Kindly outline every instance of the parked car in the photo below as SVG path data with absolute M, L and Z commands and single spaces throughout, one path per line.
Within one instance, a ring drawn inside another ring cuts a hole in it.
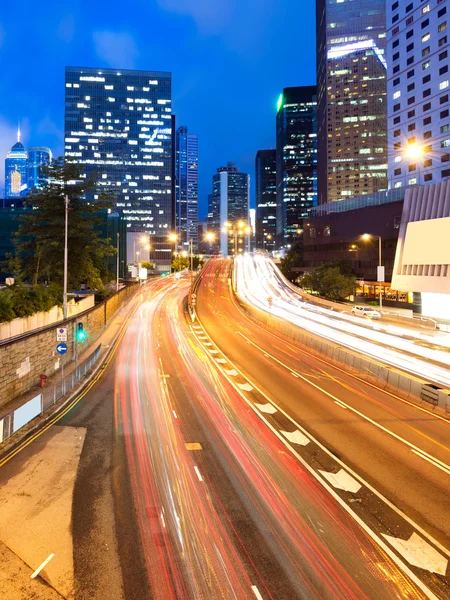
M 382 317 L 381 316 L 380 312 L 371 307 L 367 306 L 354 306 L 351 311 L 352 314 L 373 319 L 379 319 Z

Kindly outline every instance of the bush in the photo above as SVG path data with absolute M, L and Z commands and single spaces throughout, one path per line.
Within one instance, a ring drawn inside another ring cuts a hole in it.
M 54 284 L 49 286 L 39 285 L 27 287 L 19 284 L 17 284 L 7 289 L 0 292 L 0 322 L 8 322 L 16 318 L 22 318 L 30 316 L 38 312 L 50 310 L 54 305 L 62 305 L 62 291 L 59 286 Z

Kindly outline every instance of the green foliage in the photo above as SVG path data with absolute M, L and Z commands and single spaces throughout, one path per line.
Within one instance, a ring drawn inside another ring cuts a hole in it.
M 356 278 L 352 273 L 348 265 L 336 261 L 333 261 L 323 264 L 312 272 L 305 274 L 301 280 L 301 287 L 305 289 L 313 291 L 324 297 L 336 300 L 343 300 L 353 293 L 356 285 Z
M 174 257 L 172 264 L 172 270 L 176 271 L 180 271 L 186 269 L 190 269 L 190 256 L 178 255 Z M 203 266 L 204 262 L 203 258 L 193 255 L 193 269 L 196 270 L 199 266 Z
M 281 259 L 280 264 L 280 269 L 283 274 L 287 279 L 291 281 L 295 281 L 298 276 L 298 272 L 292 270 L 295 268 L 302 267 L 303 265 L 303 258 L 304 252 L 303 239 L 301 238 L 300 240 L 293 244 L 287 253 L 285 258 Z
M 22 317 L 27 317 L 37 312 L 50 310 L 54 305 L 62 305 L 62 294 L 61 289 L 58 285 L 42 286 L 43 285 L 32 286 L 14 285 L 4 290 L 0 291 L 0 322 L 8 322 L 16 318 Z
M 114 255 L 116 250 L 110 243 L 110 239 L 102 239 L 99 229 L 102 219 L 98 213 L 103 209 L 111 208 L 111 203 L 107 195 L 102 195 L 94 202 L 88 202 L 86 199 L 96 186 L 95 177 L 83 178 L 83 167 L 58 159 L 41 169 L 49 182 L 41 189 L 34 189 L 26 199 L 26 203 L 34 209 L 21 215 L 19 228 L 17 235 L 19 239 L 16 256 L 9 258 L 8 266 L 18 281 L 28 282 L 34 285 L 50 281 L 62 285 L 63 277 L 65 206 L 65 195 L 69 197 L 68 264 L 68 289 L 79 289 L 83 282 L 89 289 L 103 289 L 105 282 L 111 280 L 113 276 L 107 269 L 105 258 Z
M 142 268 L 146 268 L 148 270 L 153 270 L 154 268 L 154 264 L 147 261 L 141 261 L 140 263 Z

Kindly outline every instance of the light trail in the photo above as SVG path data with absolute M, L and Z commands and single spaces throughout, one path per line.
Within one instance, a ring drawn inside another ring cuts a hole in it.
M 396 335 L 358 325 L 356 318 L 336 313 L 330 310 L 314 307 L 302 301 L 299 296 L 284 282 L 280 273 L 270 259 L 258 254 L 254 256 L 247 255 L 238 257 L 235 264 L 235 278 L 238 294 L 246 302 L 276 317 L 280 317 L 310 332 L 393 367 L 402 369 L 417 376 L 446 387 L 450 387 L 450 354 L 445 351 L 419 346 Z M 439 339 L 439 345 L 449 344 L 449 340 Z M 268 301 L 268 297 L 272 298 L 271 307 Z M 423 339 L 422 333 L 417 339 Z M 407 333 L 412 336 L 412 332 Z

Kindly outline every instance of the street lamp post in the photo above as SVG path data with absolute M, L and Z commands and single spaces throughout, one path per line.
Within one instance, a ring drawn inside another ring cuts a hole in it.
M 116 267 L 116 293 L 119 289 L 119 251 L 120 245 L 119 247 L 120 241 L 120 234 L 121 233 L 117 232 L 117 248 Z
M 191 237 L 189 241 L 190 247 L 190 262 L 191 278 L 191 282 L 193 278 L 193 241 Z
M 67 294 L 68 272 L 68 216 L 69 202 L 69 198 L 66 194 L 64 199 L 65 207 L 65 225 L 64 248 L 64 265 L 63 288 L 63 317 L 65 321 L 67 318 Z
M 363 234 L 362 238 L 366 241 L 373 239 L 378 239 L 378 252 L 379 256 L 378 263 L 377 275 L 377 279 L 379 283 L 379 301 L 380 311 L 382 308 L 382 283 L 384 280 L 384 270 L 382 266 L 382 252 L 381 247 L 382 241 L 382 237 L 370 234 Z

